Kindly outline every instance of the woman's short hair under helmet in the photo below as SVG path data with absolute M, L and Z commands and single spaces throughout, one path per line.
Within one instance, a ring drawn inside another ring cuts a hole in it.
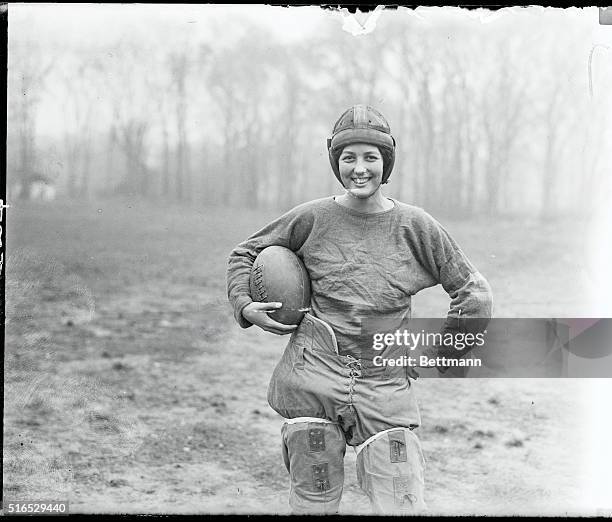
M 366 143 L 376 145 L 380 150 L 383 157 L 383 169 L 382 184 L 387 182 L 393 168 L 395 157 L 395 140 L 390 132 L 390 127 L 384 116 L 378 110 L 366 105 L 355 105 L 344 112 L 334 126 L 332 135 L 327 141 L 329 157 L 332 169 L 337 179 L 342 183 L 339 171 L 339 158 L 343 148 L 347 145 L 355 143 Z

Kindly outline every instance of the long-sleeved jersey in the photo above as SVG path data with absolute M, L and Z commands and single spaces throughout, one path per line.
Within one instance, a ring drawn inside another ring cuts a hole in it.
M 445 329 L 456 331 L 459 317 L 488 319 L 491 315 L 492 301 L 489 285 L 446 231 L 435 219 L 422 209 L 393 200 L 393 209 L 377 213 L 362 213 L 341 205 L 331 196 L 299 205 L 275 220 L 238 245 L 230 254 L 227 276 L 228 296 L 238 323 L 245 328 L 252 325 L 240 313 L 252 300 L 249 294 L 249 277 L 254 260 L 261 250 L 272 245 L 284 246 L 295 252 L 303 261 L 311 279 L 311 313 L 331 326 L 336 336 L 340 354 L 359 353 L 364 334 L 363 325 L 384 321 L 386 317 L 411 317 L 411 296 L 423 289 L 441 284 L 451 299 Z

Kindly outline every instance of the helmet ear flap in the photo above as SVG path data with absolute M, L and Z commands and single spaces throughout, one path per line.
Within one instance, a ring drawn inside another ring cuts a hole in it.
M 395 153 L 394 149 L 381 148 L 381 152 L 383 156 L 383 166 L 384 168 L 383 173 L 383 177 L 381 183 L 384 184 L 388 183 L 389 178 L 393 169 L 395 161 Z
M 340 176 L 338 160 L 339 158 L 339 153 L 334 151 L 331 147 L 331 138 L 328 138 L 327 142 L 328 144 L 328 155 L 331 166 L 335 176 L 338 180 L 342 186 L 346 188 Z

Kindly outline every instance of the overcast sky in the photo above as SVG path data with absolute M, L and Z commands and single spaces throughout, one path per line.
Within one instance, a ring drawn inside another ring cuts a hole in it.
M 143 48 L 158 49 L 168 42 L 179 46 L 188 33 L 196 41 L 206 41 L 215 46 L 232 45 L 233 40 L 246 30 L 240 20 L 245 18 L 264 28 L 278 41 L 310 41 L 316 46 L 318 30 L 335 26 L 339 32 L 350 27 L 343 13 L 314 6 L 306 6 L 286 8 L 262 5 L 221 5 L 99 4 L 11 4 L 9 8 L 9 75 L 12 44 L 30 40 L 38 43 L 51 54 L 70 56 L 82 48 L 84 52 L 98 47 L 109 53 L 112 49 L 107 48 L 124 39 L 142 43 Z M 515 12 L 528 13 L 537 19 L 553 9 L 535 6 L 527 8 L 514 7 L 495 12 L 481 9 L 471 11 L 454 7 L 420 7 L 414 12 L 400 7 L 424 25 L 443 28 L 461 25 L 467 16 L 476 18 L 490 27 L 514 25 Z M 563 12 L 582 24 L 586 18 L 593 23 L 592 40 L 586 44 L 595 48 L 592 54 L 592 72 L 595 88 L 603 71 L 612 67 L 612 26 L 598 26 L 597 8 L 572 8 Z M 53 85 L 49 85 L 43 96 L 48 98 L 39 107 L 39 131 L 43 133 L 54 132 L 61 109 L 54 100 L 58 93 L 53 94 Z M 395 10 L 384 10 L 382 17 L 395 16 Z M 364 24 L 368 15 L 359 13 L 358 20 Z
M 247 17 L 266 27 L 278 37 L 285 40 L 299 39 L 313 33 L 321 23 L 333 21 L 341 29 L 346 13 L 323 9 L 317 6 L 293 6 L 288 8 L 264 5 L 239 4 L 227 5 L 212 5 L 126 4 L 11 4 L 9 6 L 9 30 L 35 34 L 40 38 L 53 38 L 70 41 L 110 40 L 130 29 L 140 33 L 158 28 L 160 24 L 179 27 L 184 23 L 201 24 L 205 30 L 207 20 L 222 20 L 229 24 L 233 16 Z M 461 10 L 465 15 L 479 18 L 484 23 L 494 23 L 503 17 L 509 16 L 512 11 L 528 9 L 535 16 L 541 16 L 543 12 L 552 8 L 533 6 L 528 8 L 515 7 L 494 11 L 482 10 Z M 594 21 L 594 31 L 600 39 L 612 42 L 612 28 L 597 26 L 597 8 L 570 8 L 577 18 L 588 12 Z M 419 7 L 414 15 L 422 20 L 430 19 L 436 21 L 447 13 L 459 11 L 458 7 Z M 357 17 L 363 24 L 369 15 L 358 13 Z M 393 10 L 386 10 L 385 16 L 393 15 Z
M 313 31 L 321 20 L 331 18 L 342 19 L 339 14 L 323 10 L 315 6 L 307 6 L 287 8 L 261 5 L 195 5 L 133 4 L 9 4 L 9 25 L 10 31 L 33 33 L 44 39 L 55 39 L 74 42 L 99 40 L 107 42 L 129 30 L 141 33 L 157 30 L 160 25 L 177 28 L 186 23 L 200 25 L 205 31 L 209 20 L 224 20 L 228 26 L 233 16 L 245 17 L 256 21 L 267 28 L 280 38 L 288 40 L 302 38 Z

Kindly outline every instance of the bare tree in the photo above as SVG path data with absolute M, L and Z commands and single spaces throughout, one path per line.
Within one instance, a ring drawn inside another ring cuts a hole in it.
M 150 191 L 150 171 L 147 162 L 149 150 L 147 141 L 151 130 L 151 119 L 149 113 L 150 103 L 148 95 L 151 87 L 146 70 L 146 52 L 130 42 L 123 41 L 118 44 L 118 57 L 110 73 L 107 87 L 111 92 L 113 136 L 117 146 L 124 156 L 125 160 L 125 167 L 124 178 L 118 188 L 119 192 L 127 193 L 133 195 L 148 196 Z
M 67 178 L 67 185 L 68 195 L 72 197 L 88 197 L 91 173 L 92 147 L 92 136 L 95 118 L 99 114 L 97 94 L 99 82 L 103 68 L 99 60 L 85 59 L 78 55 L 76 64 L 68 62 L 61 73 L 63 89 L 73 93 L 64 99 L 64 142 Z
M 233 202 L 244 205 L 257 206 L 261 171 L 260 154 L 261 148 L 271 143 L 262 143 L 263 122 L 266 118 L 264 107 L 270 95 L 266 90 L 270 69 L 268 60 L 272 57 L 266 55 L 266 50 L 263 45 L 265 33 L 259 34 L 259 38 L 254 35 L 255 28 L 248 32 L 249 37 L 240 41 L 235 49 L 225 50 L 216 54 L 208 71 L 209 84 L 212 95 L 219 107 L 222 119 L 224 184 L 222 195 L 222 200 L 227 203 Z
M 585 115 L 584 90 L 577 90 L 573 78 L 581 77 L 585 55 L 575 43 L 585 37 L 566 20 L 561 20 L 566 38 L 560 39 L 552 34 L 547 34 L 548 40 L 541 43 L 547 48 L 555 48 L 557 52 L 548 54 L 542 57 L 541 65 L 542 75 L 540 107 L 535 115 L 544 137 L 544 145 L 540 160 L 542 165 L 541 186 L 540 219 L 546 220 L 555 215 L 561 210 L 560 189 L 566 173 L 571 177 L 576 177 L 575 171 L 567 172 L 563 165 L 567 150 L 572 149 L 579 155 L 581 150 L 573 145 L 581 129 L 587 130 L 581 123 Z M 584 88 L 584 81 L 580 85 Z
M 192 193 L 191 180 L 189 165 L 188 140 L 186 128 L 187 116 L 187 91 L 186 84 L 189 71 L 189 59 L 184 49 L 182 52 L 172 52 L 169 58 L 169 64 L 172 81 L 171 85 L 175 94 L 175 112 L 176 134 L 177 139 L 176 144 L 176 164 L 174 174 L 177 200 L 181 201 L 190 199 Z
M 481 92 L 481 111 L 486 157 L 484 165 L 484 183 L 486 203 L 486 211 L 491 215 L 496 215 L 501 211 L 510 173 L 510 160 L 519 137 L 525 127 L 526 108 L 529 101 L 527 90 L 528 79 L 523 75 L 514 75 L 512 58 L 507 40 L 499 40 L 494 48 L 497 55 L 494 61 L 493 75 L 487 89 L 486 85 Z
M 37 112 L 45 86 L 46 81 L 56 61 L 56 57 L 48 54 L 39 43 L 27 38 L 16 41 L 12 39 L 10 42 L 9 84 L 9 117 L 13 123 L 10 128 L 17 129 L 19 152 L 19 165 L 16 174 L 22 183 L 21 197 L 29 197 L 31 177 L 36 175 L 36 130 Z

